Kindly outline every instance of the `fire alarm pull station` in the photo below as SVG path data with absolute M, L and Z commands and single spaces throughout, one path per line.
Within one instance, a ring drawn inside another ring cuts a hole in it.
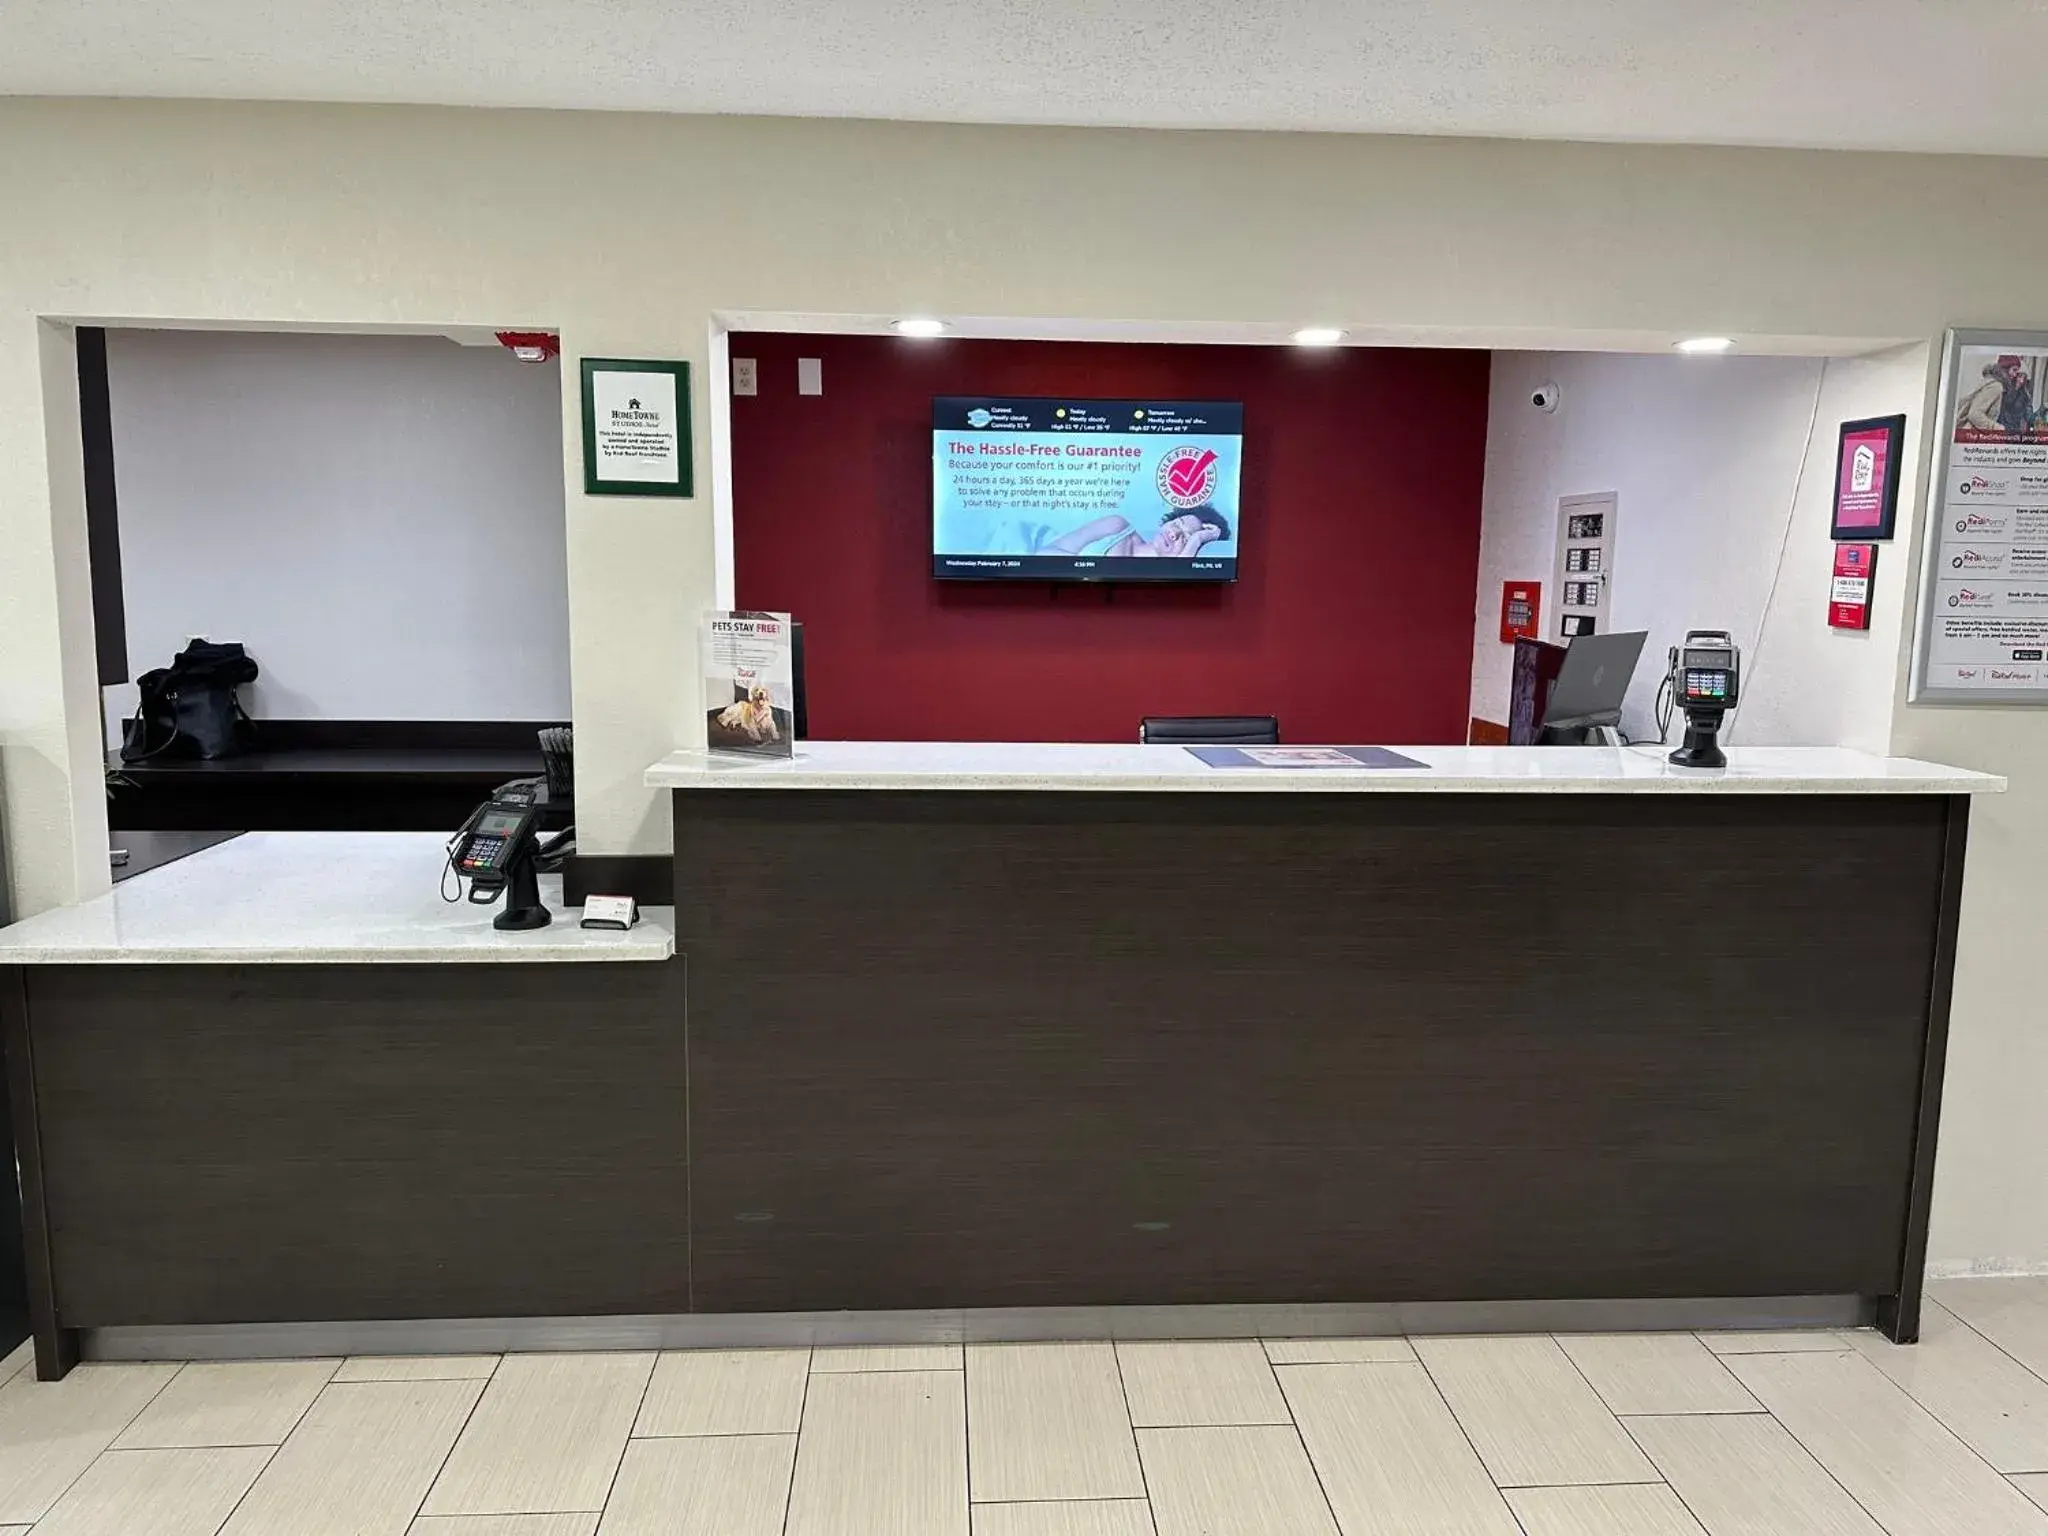
M 1540 632 L 1540 613 L 1541 583 L 1532 581 L 1509 581 L 1503 583 L 1500 628 L 1500 639 L 1503 644 L 1512 644 L 1517 638 L 1536 638 Z

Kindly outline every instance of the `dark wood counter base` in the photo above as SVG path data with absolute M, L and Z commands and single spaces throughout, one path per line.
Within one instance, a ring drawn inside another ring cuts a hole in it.
M 687 1311 L 689 1300 L 682 961 L 668 963 L 32 966 L 6 973 L 6 1047 L 22 1151 L 39 1374 L 60 1375 L 75 1355 L 74 1330 L 104 1326 Z
M 1900 1340 L 1915 1337 L 1968 801 L 1936 795 L 1192 794 L 712 790 L 676 793 L 677 958 L 666 963 L 23 966 L 0 970 L 0 1008 L 19 1146 L 39 1375 L 67 1370 L 84 1329 L 105 1340 L 175 1339 L 212 1325 L 375 1327 L 433 1318 L 487 1331 L 502 1319 L 615 1320 L 622 1337 L 777 1340 L 792 1327 L 887 1337 L 885 1313 L 999 1328 L 1263 1327 L 1277 1315 L 1378 1332 L 1408 1317 L 1601 1318 L 1618 1327 L 1704 1321 L 1687 1297 L 1871 1316 Z
M 1457 1301 L 1854 1294 L 1879 1299 L 1895 1336 L 1914 1336 L 1967 800 L 1919 796 L 1024 793 L 719 790 L 676 792 L 678 948 L 689 956 L 694 1303 L 700 1311 L 1205 1303 Z

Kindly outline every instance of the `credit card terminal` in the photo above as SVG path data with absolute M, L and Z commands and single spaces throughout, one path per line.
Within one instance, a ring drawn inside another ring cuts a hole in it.
M 1731 636 L 1725 631 L 1689 631 L 1684 644 L 1672 652 L 1674 693 L 1680 707 L 1731 708 L 1739 701 L 1739 652 Z
M 506 893 L 507 907 L 493 921 L 498 929 L 527 929 L 547 926 L 552 917 L 539 898 L 536 870 L 539 781 L 520 781 L 502 786 L 474 812 L 448 845 L 449 865 L 458 877 L 468 877 L 472 883 L 468 898 L 471 904 L 489 905 Z
M 1682 645 L 1670 648 L 1668 683 L 1677 706 L 1685 714 L 1686 730 L 1681 746 L 1669 754 L 1669 761 L 1678 766 L 1715 769 L 1727 767 L 1727 759 L 1717 740 L 1726 712 L 1738 703 L 1740 682 L 1740 652 L 1731 634 L 1725 631 L 1689 630 Z
M 494 800 L 488 803 L 464 838 L 455 862 L 458 873 L 481 883 L 502 882 L 524 841 L 532 837 L 538 812 L 529 805 L 522 809 L 513 803 Z

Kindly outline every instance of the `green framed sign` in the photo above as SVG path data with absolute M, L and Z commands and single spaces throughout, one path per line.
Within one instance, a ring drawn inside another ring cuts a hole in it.
M 691 497 L 693 493 L 689 367 L 688 362 L 584 357 L 581 366 L 581 394 L 585 492 L 590 495 Z

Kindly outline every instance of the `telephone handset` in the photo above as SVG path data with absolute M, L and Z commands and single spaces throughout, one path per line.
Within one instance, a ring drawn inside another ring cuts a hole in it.
M 506 894 L 506 909 L 493 920 L 493 927 L 506 931 L 546 927 L 553 919 L 539 897 L 537 876 L 540 781 L 513 781 L 501 787 L 473 813 L 448 844 L 448 866 L 458 877 L 472 880 L 468 902 L 487 906 Z

